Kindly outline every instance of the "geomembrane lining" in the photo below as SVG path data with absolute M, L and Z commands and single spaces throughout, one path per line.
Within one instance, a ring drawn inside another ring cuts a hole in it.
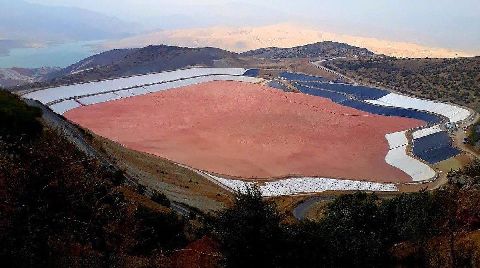
M 243 75 L 244 76 L 254 77 L 258 77 L 260 72 L 260 70 L 258 69 L 250 69 L 246 71 Z
M 310 81 L 316 81 L 318 82 L 323 81 L 327 81 L 322 77 L 309 75 L 298 73 L 286 72 L 282 72 L 279 76 L 289 81 L 303 81 L 301 82 Z
M 295 85 L 299 91 L 305 94 L 327 98 L 331 100 L 336 103 L 369 113 L 386 116 L 396 116 L 415 119 L 424 121 L 430 124 L 435 124 L 441 122 L 442 118 L 436 115 L 421 111 L 401 108 L 376 105 L 370 104 L 359 100 L 348 98 L 345 94 L 322 89 L 305 86 L 301 84 L 296 83 Z
M 378 99 L 385 96 L 389 94 L 389 92 L 384 90 L 368 87 L 362 86 L 358 86 L 346 84 L 334 83 L 310 82 L 302 82 L 303 86 L 304 85 L 321 89 L 324 89 L 340 93 L 351 95 L 360 100 L 367 100 Z
M 417 139 L 413 140 L 413 152 L 416 156 L 425 161 L 431 164 L 434 164 L 443 161 L 459 154 L 461 152 L 452 146 L 452 141 L 447 132 L 444 131 L 433 134 Z

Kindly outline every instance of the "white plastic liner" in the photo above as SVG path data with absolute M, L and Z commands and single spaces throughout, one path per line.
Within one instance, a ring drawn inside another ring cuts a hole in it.
M 125 98 L 132 97 L 135 96 L 127 90 L 120 90 L 122 91 L 117 91 L 113 93 L 117 95 L 121 98 Z
M 254 83 L 260 82 L 264 79 L 258 78 L 241 76 L 221 75 L 213 75 L 211 76 L 207 76 L 191 78 L 174 81 L 165 83 L 148 86 L 143 87 L 150 92 L 156 92 L 188 86 L 198 84 L 215 81 L 236 81 Z
M 418 182 L 433 179 L 436 175 L 435 171 L 432 168 L 407 154 L 407 146 L 403 146 L 390 150 L 385 158 L 386 162 L 391 165 L 401 170 L 407 174 L 411 177 L 413 181 Z
M 146 85 L 187 78 L 198 76 L 215 75 L 241 75 L 247 70 L 242 68 L 192 68 L 188 69 L 136 76 L 87 83 L 56 87 L 33 92 L 25 95 L 25 98 L 37 100 L 45 104 L 59 100 L 76 97 L 95 94 Z
M 122 98 L 118 95 L 113 93 L 106 93 L 104 94 L 91 96 L 80 98 L 77 101 L 86 106 L 87 105 L 91 105 L 106 102 L 116 100 Z
M 408 140 L 406 136 L 406 131 L 400 131 L 402 132 L 397 132 L 389 134 L 386 134 L 386 138 L 389 144 L 389 148 L 392 149 L 394 149 L 403 146 L 408 145 Z
M 79 107 L 81 106 L 79 103 L 74 100 L 66 100 L 49 106 L 51 110 L 58 114 L 62 115 L 68 111 Z
M 436 125 L 431 127 L 418 130 L 412 133 L 413 137 L 413 139 L 420 139 L 420 138 L 428 136 L 442 131 L 442 130 L 439 125 Z
M 380 183 L 360 181 L 325 178 L 304 177 L 284 179 L 262 183 L 246 182 L 239 180 L 223 178 L 209 174 L 206 175 L 225 186 L 235 191 L 245 192 L 256 184 L 264 197 L 284 196 L 289 195 L 313 193 L 318 193 L 326 191 L 337 191 L 341 190 L 348 191 L 365 191 L 388 192 L 398 191 L 398 188 L 393 183 Z
M 393 93 L 391 93 L 377 100 L 367 100 L 366 102 L 373 104 L 411 109 L 426 111 L 447 117 L 450 122 L 457 122 L 462 121 L 466 119 L 470 116 L 470 112 L 466 109 L 458 107 L 453 105 L 415 98 L 401 95 Z
M 143 95 L 151 93 L 151 92 L 146 89 L 147 88 L 141 87 L 136 88 L 128 89 L 128 91 L 132 96 L 136 96 Z
M 215 81 L 236 81 L 252 83 L 256 83 L 264 81 L 264 79 L 255 77 L 241 76 L 222 75 L 218 76 L 215 76 Z

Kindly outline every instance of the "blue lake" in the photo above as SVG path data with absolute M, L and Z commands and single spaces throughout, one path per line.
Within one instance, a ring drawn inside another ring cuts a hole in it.
M 82 41 L 80 42 L 73 42 L 49 45 L 41 48 L 19 48 L 11 49 L 8 56 L 0 56 L 0 68 L 22 67 L 23 68 L 36 68 L 45 66 L 54 67 L 66 67 L 83 59 L 99 52 L 97 45 L 103 41 Z

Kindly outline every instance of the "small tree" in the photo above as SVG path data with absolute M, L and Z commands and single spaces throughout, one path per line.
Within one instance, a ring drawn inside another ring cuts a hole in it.
M 234 206 L 222 212 L 219 216 L 215 227 L 217 237 L 221 244 L 225 255 L 228 267 L 277 267 L 281 266 L 279 259 L 282 249 L 283 233 L 280 224 L 280 218 L 274 206 L 263 200 L 260 191 L 256 188 L 248 189 L 247 193 L 237 193 Z
M 328 253 L 332 266 L 363 266 L 367 267 L 378 266 L 385 262 L 388 254 L 388 246 L 384 232 L 383 221 L 379 213 L 378 199 L 375 195 L 363 193 L 357 193 L 352 195 L 345 195 L 338 198 L 330 204 L 326 212 L 325 217 L 320 223 L 321 227 L 320 232 L 323 232 L 328 246 Z
M 161 205 L 166 207 L 170 207 L 171 206 L 171 202 L 170 201 L 165 194 L 158 192 L 154 192 L 151 198 L 151 200 Z
M 135 217 L 137 221 L 137 226 L 134 231 L 137 239 L 137 244 L 133 249 L 132 253 L 142 255 L 148 255 L 152 253 L 156 250 L 169 250 L 183 246 L 186 242 L 186 238 L 184 233 L 185 223 L 175 212 L 166 213 L 153 210 L 144 206 L 140 206 L 136 212 Z

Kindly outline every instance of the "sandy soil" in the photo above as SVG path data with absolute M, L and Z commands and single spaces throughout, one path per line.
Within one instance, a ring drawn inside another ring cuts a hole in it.
M 409 176 L 385 163 L 384 159 L 389 147 L 384 134 L 423 125 L 421 121 L 403 118 L 377 116 L 336 104 L 329 100 L 302 94 L 286 93 L 264 86 L 238 82 L 212 82 L 193 86 L 78 108 L 67 113 L 66 117 L 84 127 L 135 150 L 146 152 L 197 168 L 220 174 L 244 178 L 258 178 L 281 177 L 291 175 L 320 176 L 336 178 L 346 178 L 387 182 L 410 182 Z
M 334 33 L 304 25 L 292 23 L 281 23 L 281 24 L 253 27 L 215 27 L 184 29 L 164 30 L 142 34 L 124 39 L 106 42 L 103 46 L 108 49 L 119 48 L 126 48 L 144 46 L 155 44 L 164 44 L 193 47 L 202 47 L 206 46 L 217 47 L 237 52 L 241 52 L 253 49 L 269 47 L 290 47 L 299 46 L 322 41 L 335 41 L 366 48 L 378 54 L 384 54 L 389 56 L 402 57 L 415 57 L 419 58 L 430 57 L 445 58 L 474 56 L 471 53 L 443 48 L 431 47 L 409 42 L 401 42 L 361 36 L 357 36 Z

